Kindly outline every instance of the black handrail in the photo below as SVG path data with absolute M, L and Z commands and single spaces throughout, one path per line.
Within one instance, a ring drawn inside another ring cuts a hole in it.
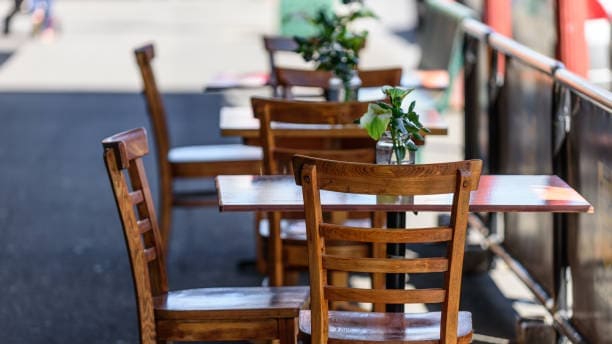
M 612 93 L 591 83 L 577 75 L 567 70 L 561 62 L 539 53 L 509 38 L 497 33 L 491 28 L 484 24 L 472 19 L 466 19 L 463 23 L 463 33 L 472 40 L 464 47 L 464 53 L 474 54 L 475 39 L 487 45 L 487 49 L 493 50 L 493 54 L 489 58 L 488 62 L 489 72 L 497 70 L 495 66 L 496 58 L 501 54 L 507 58 L 516 60 L 528 67 L 546 74 L 554 79 L 555 83 L 568 88 L 572 92 L 583 98 L 587 101 L 601 107 L 610 114 L 612 113 Z M 553 325 L 558 332 L 574 343 L 586 343 L 585 338 L 577 330 L 568 318 L 563 309 L 559 309 L 558 300 L 550 296 L 542 287 L 526 270 L 519 261 L 515 260 L 497 241 L 485 235 L 485 240 L 490 250 L 505 261 L 513 272 L 524 282 L 553 318 Z M 474 62 L 466 58 L 465 66 L 474 68 Z M 466 112 L 466 124 L 470 117 Z M 472 78 L 470 82 L 479 82 Z M 557 109 L 558 104 L 552 106 Z M 466 90 L 470 89 L 466 84 Z

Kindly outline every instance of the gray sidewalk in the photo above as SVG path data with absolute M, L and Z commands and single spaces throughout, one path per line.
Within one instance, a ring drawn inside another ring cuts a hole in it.
M 0 297 L 0 343 L 132 343 L 137 341 L 136 309 L 128 260 L 114 203 L 102 161 L 101 139 L 116 132 L 139 126 L 149 127 L 143 99 L 140 94 L 141 84 L 132 53 L 133 48 L 145 42 L 156 42 L 159 52 L 155 67 L 170 116 L 170 128 L 174 144 L 232 142 L 219 134 L 217 114 L 227 100 L 220 94 L 202 94 L 205 81 L 221 71 L 244 72 L 266 70 L 266 60 L 260 40 L 261 33 L 274 33 L 277 24 L 276 0 L 179 0 L 158 1 L 58 0 L 56 12 L 61 22 L 61 31 L 55 41 L 50 43 L 30 38 L 28 17 L 15 17 L 14 36 L 0 38 L 0 51 L 10 58 L 0 66 L 0 220 L 0 284 L 4 287 Z M 174 289 L 205 286 L 256 285 L 262 280 L 254 271 L 236 269 L 236 262 L 253 257 L 252 214 L 220 214 L 216 208 L 176 211 L 169 261 L 170 287 Z M 390 33 L 415 23 L 409 14 L 415 3 L 407 0 L 372 1 L 372 5 L 384 21 L 367 23 L 371 33 L 363 59 L 364 66 L 400 65 L 409 70 L 420 58 L 417 47 Z M 465 275 L 462 307 L 473 312 L 476 333 L 512 339 L 514 319 L 512 306 L 493 285 L 495 274 Z M 461 159 L 462 120 L 459 113 L 446 115 L 450 125 L 449 137 L 430 137 L 422 155 L 425 162 Z M 157 180 L 152 154 L 146 162 L 155 196 Z M 1 2 L 0 13 L 4 13 L 9 2 Z M 286 63 L 300 63 L 288 58 Z

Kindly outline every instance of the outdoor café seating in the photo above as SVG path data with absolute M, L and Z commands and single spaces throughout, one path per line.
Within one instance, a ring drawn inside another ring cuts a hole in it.
M 577 344 L 608 343 L 612 337 L 612 116 L 612 0 L 360 0 L 104 1 L 0 0 L 7 28 L 0 40 L 0 280 L 0 343 L 114 343 L 363 344 L 390 343 Z
M 142 127 L 117 134 L 103 140 L 104 158 L 121 221 L 130 262 L 137 301 L 140 336 L 141 343 L 158 343 L 162 341 L 260 340 L 279 339 L 281 344 L 296 343 L 295 329 L 299 310 L 306 304 L 308 287 L 290 287 L 270 288 L 256 287 L 234 288 L 211 288 L 169 291 L 163 239 L 160 234 L 154 205 L 142 159 L 149 153 L 146 131 Z

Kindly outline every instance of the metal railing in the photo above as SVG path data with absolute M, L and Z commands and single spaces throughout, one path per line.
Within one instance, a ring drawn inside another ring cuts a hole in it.
M 506 145 L 512 145 L 521 140 L 533 140 L 534 130 L 538 138 L 533 141 L 533 150 L 544 148 L 544 164 L 531 167 L 558 174 L 570 181 L 577 179 L 572 154 L 586 148 L 576 147 L 580 142 L 568 142 L 574 126 L 566 125 L 559 129 L 561 117 L 578 111 L 558 88 L 580 97 L 585 104 L 596 104 L 604 113 L 604 127 L 598 135 L 608 137 L 596 141 L 607 155 L 599 157 L 605 164 L 612 149 L 612 130 L 609 119 L 612 115 L 612 93 L 595 86 L 566 70 L 561 62 L 536 52 L 511 39 L 494 32 L 491 28 L 475 20 L 464 20 L 465 118 L 465 140 L 466 158 L 482 158 L 493 173 L 499 173 L 500 165 L 493 161 L 509 149 Z M 513 256 L 494 235 L 486 238 L 490 250 L 505 261 L 512 270 L 534 294 L 551 315 L 556 329 L 574 343 L 586 342 L 585 337 L 597 343 L 601 338 L 597 333 L 580 333 L 572 323 L 568 315 L 565 297 L 569 278 L 565 275 L 570 266 L 568 230 L 579 230 L 578 220 L 567 215 L 554 215 L 550 221 L 544 221 L 550 228 L 539 234 L 548 235 L 552 244 L 552 263 L 548 267 L 554 279 L 552 294 L 538 280 L 547 276 L 533 275 L 518 258 Z M 541 126 L 531 129 L 531 133 L 523 134 L 526 130 L 517 130 L 513 136 L 504 135 L 509 129 L 506 125 L 520 126 L 520 116 L 530 119 L 529 123 Z M 499 57 L 506 59 L 505 78 L 500 78 Z M 517 165 L 534 163 L 531 161 L 521 161 L 521 154 L 515 154 L 512 162 Z M 508 113 L 511 106 L 518 105 L 523 113 Z M 509 166 L 505 160 L 501 173 L 509 173 L 508 169 L 522 167 Z M 586 185 L 571 185 L 582 193 Z M 597 183 L 597 180 L 579 180 L 583 183 Z M 530 86 L 528 90 L 520 88 L 524 83 Z M 535 104 L 541 108 L 526 108 Z M 484 135 L 487 142 L 482 145 Z M 494 222 L 486 224 L 496 227 Z M 601 219 L 592 220 L 588 221 L 606 221 Z M 611 314 L 609 309 L 603 314 Z M 523 216 L 513 214 L 509 217 Z M 604 228 L 610 224 L 602 223 Z M 606 284 L 611 281 L 599 281 Z M 581 120 L 575 117 L 572 121 Z

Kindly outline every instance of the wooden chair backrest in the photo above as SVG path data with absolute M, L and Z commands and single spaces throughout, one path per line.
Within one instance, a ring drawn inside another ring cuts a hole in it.
M 273 88 L 274 96 L 278 96 L 278 92 L 277 88 L 278 84 L 277 80 L 278 80 L 277 76 L 275 72 L 275 68 L 277 65 L 275 55 L 278 52 L 294 52 L 297 50 L 298 46 L 292 37 L 278 36 L 265 35 L 263 37 L 264 47 L 268 55 L 269 68 L 270 74 L 269 83 Z
M 155 335 L 155 329 L 153 297 L 164 294 L 168 291 L 168 285 L 164 257 L 164 253 L 155 212 L 155 209 L 142 159 L 148 152 L 147 136 L 144 127 L 117 134 L 103 140 L 104 154 L 104 159 L 118 209 L 130 260 L 134 285 L 137 296 L 138 312 L 141 338 Z
M 284 98 L 291 98 L 291 87 L 307 87 L 320 88 L 327 92 L 329 85 L 329 79 L 332 77 L 332 73 L 328 71 L 312 70 L 286 68 L 276 67 L 274 70 L 278 86 L 282 86 L 282 94 Z M 361 87 L 381 87 L 386 85 L 395 86 L 400 85 L 402 74 L 402 68 L 388 68 L 384 69 L 357 70 L 362 83 Z
M 306 219 L 309 253 L 313 342 L 326 343 L 328 327 L 328 301 L 349 301 L 394 304 L 417 303 L 442 303 L 441 343 L 456 343 L 463 257 L 469 204 L 470 192 L 477 189 L 483 161 L 473 160 L 446 163 L 415 165 L 384 165 L 349 163 L 296 155 L 293 159 L 293 169 L 297 184 L 302 186 Z M 453 193 L 453 199 L 450 225 L 446 227 L 407 229 L 359 228 L 323 223 L 319 189 L 349 193 L 384 195 L 423 195 Z M 367 273 L 445 273 L 444 288 L 408 290 L 365 289 L 331 286 L 327 284 L 327 273 L 334 270 Z M 329 254 L 326 249 L 326 240 L 340 240 L 369 243 L 414 243 L 447 242 L 447 257 L 442 257 L 407 259 L 401 258 L 348 258 Z
M 387 85 L 392 86 L 398 86 L 401 84 L 402 72 L 402 67 L 396 67 L 394 68 L 377 69 L 359 70 L 358 72 L 362 83 L 362 87 L 378 87 Z
M 170 138 L 167 124 L 166 113 L 162 97 L 158 89 L 151 63 L 155 56 L 155 50 L 153 44 L 148 44 L 134 50 L 136 60 L 140 70 L 143 82 L 143 91 L 146 101 L 147 109 L 155 136 L 156 152 L 160 170 L 160 174 L 165 174 L 169 173 L 168 152 L 170 148 Z
M 253 97 L 251 101 L 255 117 L 260 119 L 260 137 L 264 154 L 264 174 L 276 174 L 283 173 L 281 166 L 290 166 L 292 155 L 297 154 L 304 154 L 337 160 L 365 162 L 375 162 L 375 141 L 368 138 L 357 141 L 357 145 L 350 147 L 343 146 L 341 140 L 334 141 L 326 139 L 324 134 L 319 138 L 309 140 L 314 141 L 306 144 L 303 141 L 297 144 L 289 137 L 283 137 L 274 130 L 272 123 L 283 123 L 313 125 L 322 124 L 339 125 L 354 124 L 354 121 L 367 111 L 368 102 L 325 102 L 295 101 L 280 99 L 270 99 Z

